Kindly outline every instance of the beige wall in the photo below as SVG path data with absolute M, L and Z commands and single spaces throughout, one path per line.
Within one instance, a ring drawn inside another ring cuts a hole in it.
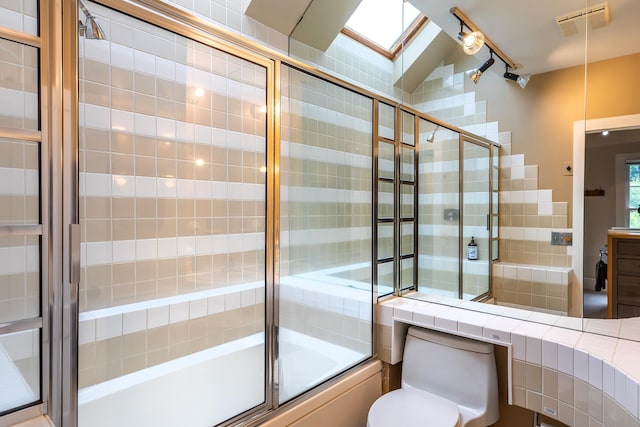
M 584 96 L 584 67 L 579 66 L 533 76 L 525 90 L 501 77 L 501 73 L 486 73 L 479 84 L 475 87 L 477 100 L 487 100 L 487 121 L 500 121 L 500 129 L 512 132 L 512 154 L 525 154 L 527 164 L 537 164 L 539 168 L 539 188 L 553 189 L 554 201 L 565 201 L 569 203 L 569 226 L 571 226 L 572 178 L 563 174 L 563 161 L 572 161 L 572 142 L 573 122 L 584 118 L 585 105 Z M 632 75 L 640 66 L 640 53 L 605 61 L 589 64 L 587 74 L 586 118 L 591 119 L 640 113 L 640 105 L 637 101 L 640 90 L 640 83 Z M 501 66 L 499 62 L 494 67 Z

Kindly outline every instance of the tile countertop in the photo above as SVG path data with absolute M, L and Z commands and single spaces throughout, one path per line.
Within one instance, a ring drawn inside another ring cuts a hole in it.
M 572 377 L 576 387 L 583 385 L 590 390 L 603 409 L 596 411 L 582 407 L 577 397 L 569 402 L 562 401 L 557 395 L 551 401 L 554 414 L 549 412 L 547 405 L 548 397 L 539 390 L 530 390 L 524 385 L 520 387 L 513 386 L 515 404 L 549 415 L 569 425 L 581 426 L 585 421 L 591 425 L 610 427 L 617 426 L 640 426 L 640 342 L 586 332 L 483 312 L 477 312 L 457 306 L 449 306 L 405 298 L 391 298 L 376 304 L 376 322 L 380 330 L 377 345 L 378 358 L 392 365 L 401 361 L 406 329 L 410 324 L 490 342 L 511 347 L 512 362 L 520 365 L 538 367 L 540 372 L 552 372 L 565 377 Z M 545 404 L 535 404 L 539 401 Z

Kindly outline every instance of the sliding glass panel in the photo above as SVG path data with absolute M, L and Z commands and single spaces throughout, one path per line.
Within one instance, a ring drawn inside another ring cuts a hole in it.
M 413 254 L 414 252 L 414 222 L 403 222 L 401 225 L 401 235 L 400 254 L 401 256 Z
M 489 227 L 490 215 L 489 207 L 490 189 L 490 173 L 491 161 L 489 148 L 465 140 L 463 147 L 463 185 L 464 191 L 463 196 L 463 241 L 465 252 L 463 259 L 463 299 L 473 299 L 489 292 L 490 255 L 489 250 L 491 244 Z
M 378 177 L 386 179 L 395 179 L 395 147 L 393 144 L 382 141 L 379 141 L 378 146 Z
M 401 149 L 401 180 L 403 181 L 414 182 L 415 168 L 415 159 L 414 161 L 415 154 L 415 150 L 412 148 L 404 147 L 404 145 Z
M 39 49 L 8 40 L 0 38 L 0 86 L 0 127 L 6 127 L 16 129 L 39 130 L 39 122 Z M 0 9 L 0 15 L 6 12 Z
M 415 187 L 411 184 L 401 184 L 401 219 L 413 219 L 415 214 L 414 209 L 414 193 Z
M 391 140 L 395 140 L 395 108 L 389 104 L 379 103 L 379 121 L 378 132 L 379 136 Z
M 49 105 L 47 97 L 41 98 L 40 82 L 41 76 L 40 62 L 41 49 L 14 40 L 46 43 L 36 37 L 39 33 L 38 0 L 33 0 L 0 1 L 0 134 L 0 241 L 0 353 L 0 424 L 12 425 L 46 412 L 50 387 L 49 369 L 50 349 L 43 345 L 43 328 L 49 331 L 51 327 L 46 294 L 49 289 L 49 277 L 47 249 L 49 245 L 49 234 L 45 232 L 50 216 L 42 212 L 48 205 L 49 174 L 41 172 L 41 167 L 48 164 L 48 157 L 41 158 L 41 154 L 49 152 L 47 142 L 41 141 L 40 126 L 41 105 Z
M 379 296 L 391 294 L 393 292 L 394 282 L 394 261 L 387 261 L 389 262 L 379 263 L 377 267 L 377 278 L 378 294 Z
M 371 356 L 372 302 L 372 160 L 373 147 L 372 100 L 289 67 L 283 67 L 281 88 L 283 120 L 281 151 L 281 258 L 279 296 L 279 401 L 284 402 Z M 337 176 L 327 176 L 334 169 Z M 342 329 L 334 325 L 349 325 Z
M 415 115 L 411 114 L 404 111 L 401 113 L 402 119 L 402 125 L 401 142 L 408 145 L 415 146 Z
M 111 40 L 79 39 L 79 74 L 80 222 L 82 230 L 82 265 L 79 289 L 79 426 L 213 426 L 265 402 L 265 307 L 266 139 L 267 68 L 92 3 L 87 4 Z
M 404 291 L 415 287 L 414 280 L 414 272 L 415 258 L 411 257 L 412 258 L 406 258 L 401 260 L 401 267 L 400 278 L 401 290 Z
M 378 219 L 392 219 L 394 216 L 394 185 L 392 182 L 380 181 L 378 183 Z
M 442 295 L 454 298 L 459 298 L 459 228 L 460 224 L 459 187 L 459 134 L 424 120 L 420 120 L 419 171 L 419 219 L 418 224 L 419 236 L 418 281 L 420 294 Z
M 492 261 L 497 261 L 499 258 L 499 180 L 499 154 L 500 152 L 499 147 L 492 147 L 492 168 L 491 205 L 492 230 L 491 234 L 492 244 Z
M 378 260 L 383 260 L 393 258 L 394 254 L 394 223 L 382 223 L 378 225 Z
M 40 317 L 40 236 L 0 236 L 0 323 Z
M 40 329 L 34 329 L 0 336 L 0 376 L 2 380 L 0 384 L 0 413 L 32 403 L 40 399 L 40 350 Z
M 32 225 L 40 223 L 40 185 L 39 162 L 40 156 L 39 143 L 0 138 L 0 225 Z
M 16 31 L 36 36 L 39 34 L 38 21 L 38 0 L 11 0 L 0 2 L 0 26 Z

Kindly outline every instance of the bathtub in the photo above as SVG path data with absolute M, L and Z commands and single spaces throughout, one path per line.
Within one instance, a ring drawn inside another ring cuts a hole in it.
M 264 366 L 264 335 L 260 333 L 120 377 L 81 389 L 78 394 L 78 413 L 79 427 L 146 426 L 213 426 L 264 402 L 264 371 L 255 368 Z M 284 402 L 366 358 L 366 355 L 289 330 L 280 329 L 280 402 Z

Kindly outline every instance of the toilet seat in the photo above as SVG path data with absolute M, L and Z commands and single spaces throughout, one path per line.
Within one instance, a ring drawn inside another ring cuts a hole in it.
M 368 414 L 367 427 L 395 427 L 399 426 L 406 427 L 457 427 L 461 426 L 459 409 L 457 404 L 434 394 L 414 388 L 405 387 L 386 394 L 376 400 L 370 409 Z

